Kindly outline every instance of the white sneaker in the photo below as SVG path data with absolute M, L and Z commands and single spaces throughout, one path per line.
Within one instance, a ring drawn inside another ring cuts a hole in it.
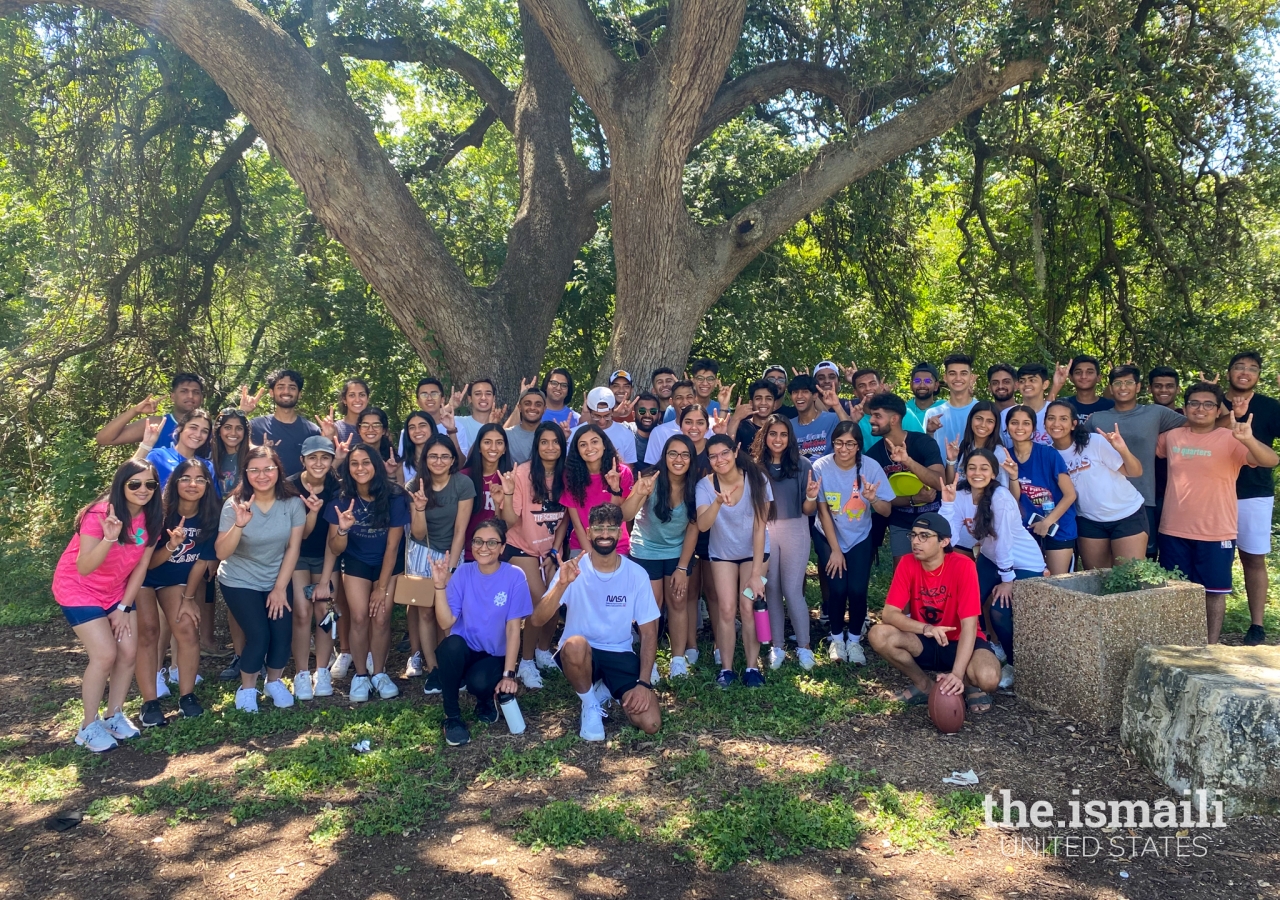
M 371 686 L 369 676 L 356 674 L 352 677 L 349 689 L 349 700 L 352 702 L 366 702 L 369 698 L 370 688 Z
M 781 647 L 771 647 L 769 654 L 768 661 L 770 669 L 776 670 L 782 666 L 786 658 L 786 651 Z
M 537 667 L 544 670 L 552 670 L 557 668 L 554 658 L 554 654 L 549 650 L 544 650 L 539 648 L 535 650 L 534 660 Z
M 608 708 L 614 701 L 613 696 L 602 680 L 594 682 L 593 689 L 597 706 L 603 710 Z
M 846 661 L 846 644 L 842 637 L 832 635 L 828 639 L 828 659 L 832 661 Z
M 371 651 L 367 653 L 366 668 L 367 672 L 373 673 L 374 667 L 374 659 Z
M 998 661 L 1003 665 L 1008 662 L 1007 656 L 1001 645 L 997 642 L 991 642 L 991 648 Z
M 686 656 L 672 656 L 669 669 L 669 677 L 673 679 L 676 678 L 688 676 L 688 664 Z
M 107 752 L 116 748 L 118 744 L 115 738 L 110 734 L 100 717 L 78 731 L 75 739 L 75 743 L 86 748 L 92 752 L 97 753 Z
M 138 736 L 142 733 L 121 710 L 102 723 L 111 736 L 119 741 L 127 740 Z
M 293 694 L 296 700 L 313 700 L 314 694 L 311 675 L 309 671 L 305 671 L 295 674 L 293 681 Z
M 605 740 L 605 733 L 602 710 L 599 705 L 583 703 L 581 714 L 580 737 L 586 741 L 598 742 Z
M 287 708 L 293 706 L 295 701 L 294 695 L 290 692 L 281 679 L 278 678 L 271 681 L 267 681 L 264 686 L 264 693 L 268 695 L 272 700 L 275 707 L 280 708 Z
M 157 673 L 156 678 L 156 693 L 157 699 L 171 695 L 167 682 L 165 669 L 161 668 Z
M 315 673 L 313 694 L 317 697 L 328 697 L 333 694 L 332 679 L 329 668 L 318 668 Z
M 235 709 L 247 712 L 258 713 L 258 693 L 256 687 L 242 687 L 237 690 L 235 697 Z
M 649 682 L 651 686 L 659 683 L 661 676 L 656 661 L 652 666 Z
M 415 678 L 423 676 L 423 657 L 421 652 L 414 652 L 407 662 L 404 674 L 404 678 Z
M 382 699 L 387 700 L 397 697 L 400 693 L 398 688 L 390 677 L 384 672 L 380 672 L 372 677 L 372 687 L 376 689 Z
M 329 667 L 332 679 L 346 679 L 349 670 L 353 663 L 352 657 L 350 653 L 343 652 L 335 655 Z
M 713 650 L 713 657 L 715 665 L 718 667 L 721 665 L 721 653 L 718 647 Z
M 535 660 L 531 659 L 522 659 L 518 665 L 516 675 L 517 679 L 528 689 L 539 689 L 543 687 L 543 681 Z
M 860 642 L 850 637 L 845 643 L 845 659 L 850 664 L 861 666 L 865 666 L 867 662 L 865 655 Z
M 1014 682 L 1014 667 L 1006 663 L 1002 668 L 998 688 L 1002 690 L 1007 690 L 1013 686 Z
M 173 665 L 168 668 L 167 673 L 167 677 L 169 684 L 176 686 L 180 685 L 179 670 L 177 666 Z M 198 672 L 195 679 L 195 685 L 204 682 L 202 677 Z
M 811 649 L 807 648 L 799 648 L 796 652 L 797 659 L 799 664 L 803 670 L 808 671 L 812 670 L 815 664 L 815 657 Z
M 699 650 L 696 648 L 690 648 L 685 651 L 684 657 L 689 666 L 694 666 L 697 664 L 700 654 Z

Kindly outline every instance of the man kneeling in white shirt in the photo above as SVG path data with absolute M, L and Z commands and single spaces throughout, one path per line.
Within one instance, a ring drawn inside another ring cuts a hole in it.
M 622 510 L 614 504 L 602 504 L 589 511 L 590 548 L 584 555 L 562 562 L 545 595 L 534 608 L 532 623 L 538 627 L 552 620 L 561 604 L 567 607 L 565 627 L 555 659 L 582 702 L 580 736 L 587 741 L 605 740 L 601 699 L 618 698 L 632 725 L 651 735 L 661 727 L 661 715 L 652 685 L 640 679 L 640 672 L 652 672 L 657 647 L 659 611 L 645 569 L 616 552 L 622 521 Z M 638 624 L 641 638 L 639 655 L 632 647 L 631 623 Z

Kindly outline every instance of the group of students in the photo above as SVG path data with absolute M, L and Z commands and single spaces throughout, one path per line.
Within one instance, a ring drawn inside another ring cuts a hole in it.
M 182 717 L 203 713 L 195 693 L 201 651 L 213 651 L 214 603 L 219 592 L 227 604 L 235 654 L 223 677 L 239 679 L 235 708 L 257 712 L 259 687 L 277 708 L 329 695 L 349 671 L 348 700 L 393 699 L 401 690 L 386 670 L 392 644 L 391 611 L 402 574 L 433 582 L 434 605 L 408 605 L 409 678 L 422 677 L 424 694 L 442 694 L 448 744 L 469 741 L 458 697 L 465 686 L 481 721 L 497 721 L 497 696 L 542 687 L 542 672 L 560 669 L 582 700 L 580 735 L 603 740 L 603 710 L 616 699 L 634 725 L 652 734 L 662 722 L 654 691 L 660 630 L 671 645 L 668 678 L 686 677 L 699 660 L 697 640 L 703 608 L 713 631 L 717 685 L 757 687 L 787 659 L 787 620 L 802 669 L 816 665 L 804 583 L 812 552 L 817 556 L 829 661 L 865 665 L 863 638 L 913 683 L 900 699 L 921 703 L 934 681 L 983 711 L 1013 676 L 1012 582 L 1151 554 L 1206 587 L 1208 639 L 1218 640 L 1235 552 L 1240 552 L 1253 621 L 1245 642 L 1260 644 L 1280 403 L 1256 392 L 1262 358 L 1251 351 L 1231 358 L 1228 389 L 1202 379 L 1181 392 L 1176 371 L 1159 366 L 1146 377 L 1155 404 L 1137 403 L 1145 379 L 1132 364 L 1113 367 L 1100 394 L 1100 362 L 1084 355 L 1061 367 L 993 365 L 985 372 L 990 400 L 976 400 L 977 370 L 962 353 L 913 367 L 908 401 L 872 370 L 822 361 L 810 372 L 768 367 L 738 402 L 712 359 L 693 362 L 687 379 L 659 368 L 639 392 L 629 371 L 617 370 L 575 410 L 573 377 L 563 368 L 524 383 L 511 409 L 497 406 L 496 385 L 483 379 L 451 392 L 435 377 L 419 381 L 415 409 L 396 434 L 362 378 L 347 379 L 328 415 L 302 416 L 303 375 L 287 368 L 213 418 L 203 407 L 203 380 L 187 372 L 173 378 L 168 414 L 150 397 L 109 422 L 96 436 L 100 445 L 139 445 L 104 494 L 84 509 L 53 577 L 53 595 L 88 651 L 78 743 L 100 752 L 139 732 L 122 707 L 135 673 L 143 700 L 142 727 L 166 724 L 161 701 L 175 682 Z M 885 612 L 868 633 L 867 592 L 876 552 L 887 536 L 896 569 Z M 746 663 L 740 676 L 733 666 L 739 634 Z M 768 634 L 756 633 L 759 604 L 767 611 Z M 272 413 L 248 418 L 269 393 Z

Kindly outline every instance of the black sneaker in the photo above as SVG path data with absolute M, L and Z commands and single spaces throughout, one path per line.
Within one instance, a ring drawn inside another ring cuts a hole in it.
M 1257 646 L 1263 644 L 1266 639 L 1266 632 L 1262 625 L 1251 624 L 1243 640 L 1243 644 L 1247 646 Z
M 238 680 L 240 676 L 240 654 L 233 654 L 229 663 L 220 673 L 219 678 L 222 681 L 231 681 Z
M 144 702 L 141 713 L 140 722 L 143 727 L 163 727 L 167 725 L 166 717 L 161 707 L 160 701 L 158 699 L 150 701 Z
M 444 734 L 447 745 L 452 746 L 460 746 L 470 743 L 470 732 L 461 718 L 451 717 L 444 721 Z
M 491 696 L 487 698 L 478 698 L 476 704 L 475 711 L 478 720 L 487 724 L 491 724 L 497 721 L 499 714 L 495 701 Z
M 438 666 L 426 673 L 423 690 L 424 695 L 436 695 L 442 692 L 438 668 Z
M 194 693 L 190 693 L 179 697 L 179 708 L 181 715 L 185 718 L 192 718 L 200 716 L 204 713 L 204 709 L 198 701 Z
M 409 633 L 406 631 L 403 637 L 396 646 L 397 652 L 406 653 L 410 651 L 411 647 L 411 643 Z

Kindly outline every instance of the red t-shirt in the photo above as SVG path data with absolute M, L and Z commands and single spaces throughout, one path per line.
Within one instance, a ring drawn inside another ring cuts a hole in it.
M 975 562 L 963 554 L 952 552 L 945 554 L 943 565 L 933 572 L 926 571 L 921 563 L 911 554 L 902 557 L 897 566 L 885 601 L 886 605 L 897 607 L 912 619 L 926 624 L 956 628 L 946 634 L 953 642 L 959 638 L 961 619 L 978 616 L 977 639 L 985 639 L 980 617 L 981 609 L 978 580 Z
M 488 476 L 482 476 L 483 489 L 482 495 L 475 498 L 470 519 L 467 526 L 464 544 L 464 559 L 471 562 L 474 558 L 471 549 L 471 540 L 480 523 L 491 518 L 500 517 L 494 506 L 492 492 L 502 490 L 500 474 L 496 472 Z M 460 474 L 470 477 L 470 469 L 463 469 Z

